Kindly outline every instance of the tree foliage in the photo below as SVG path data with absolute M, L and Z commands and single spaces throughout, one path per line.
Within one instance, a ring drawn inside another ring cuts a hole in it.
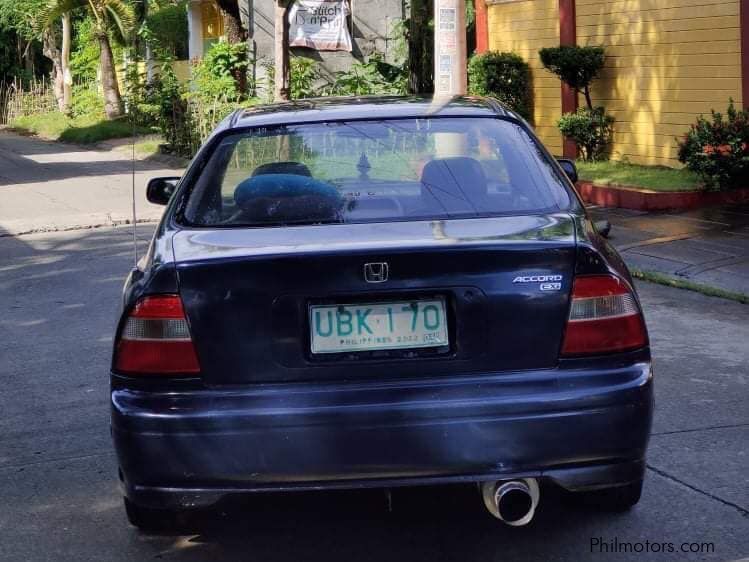
M 24 40 L 31 40 L 38 37 L 39 31 L 38 21 L 46 3 L 46 0 L 0 0 L 0 28 L 13 31 Z
M 78 18 L 74 23 L 73 44 L 73 49 L 71 55 L 71 69 L 77 82 L 90 82 L 95 80 L 99 66 L 100 49 L 94 33 L 94 25 L 91 17 Z
M 37 76 L 41 75 L 41 71 L 46 69 L 48 65 L 39 65 L 37 61 L 41 56 L 41 48 L 36 24 L 37 16 L 45 0 L 0 0 L 0 81 L 21 78 L 27 80 L 32 78 L 31 70 L 36 71 Z
M 406 69 L 393 66 L 384 61 L 382 55 L 373 54 L 363 63 L 355 62 L 348 70 L 336 72 L 332 81 L 322 89 L 328 95 L 351 96 L 370 95 L 406 94 L 407 78 Z
M 210 49 L 193 69 L 195 87 L 194 95 L 203 95 L 213 98 L 221 97 L 225 100 L 238 100 L 242 95 L 238 87 L 236 79 L 236 74 L 246 72 L 249 64 L 246 43 L 237 43 L 233 44 L 220 40 L 212 45 Z
M 144 24 L 140 32 L 141 37 L 150 44 L 158 56 L 178 59 L 186 59 L 188 55 L 188 29 L 186 1 L 180 0 L 175 3 L 168 3 L 162 6 L 157 5 L 147 13 Z
M 315 86 L 317 82 L 321 77 L 321 73 L 318 65 L 314 60 L 303 57 L 293 57 L 291 60 L 290 81 L 291 99 L 299 99 L 313 97 L 317 95 Z

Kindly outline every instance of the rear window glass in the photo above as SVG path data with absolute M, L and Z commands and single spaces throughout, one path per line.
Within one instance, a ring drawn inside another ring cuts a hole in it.
M 569 205 L 569 194 L 538 146 L 520 126 L 513 122 L 490 118 L 432 118 L 341 122 L 273 127 L 238 132 L 224 137 L 212 154 L 191 192 L 184 216 L 192 225 L 261 226 L 464 218 L 502 214 L 519 214 L 564 209 Z

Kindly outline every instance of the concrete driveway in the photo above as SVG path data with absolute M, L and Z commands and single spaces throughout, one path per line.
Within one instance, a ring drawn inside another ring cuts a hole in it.
M 709 286 L 749 297 L 749 203 L 739 204 L 730 204 L 681 212 L 647 213 L 622 209 L 593 208 L 592 215 L 598 219 L 608 219 L 612 224 L 610 240 L 618 249 L 629 266 L 645 271 L 663 274 L 677 279 Z
M 139 221 L 155 221 L 160 215 L 163 208 L 147 203 L 143 187 L 148 178 L 159 176 L 180 176 L 183 170 L 170 168 L 162 164 L 139 160 L 132 161 L 126 146 L 118 150 L 93 149 L 45 141 L 0 130 L 0 234 L 15 234 L 121 224 L 131 221 L 133 174 L 135 170 L 137 216 Z
M 652 339 L 656 376 L 656 411 L 644 497 L 631 513 L 612 515 L 568 506 L 554 490 L 544 490 L 537 519 L 527 528 L 511 529 L 488 517 L 472 487 L 432 488 L 394 492 L 391 511 L 382 492 L 301 494 L 253 496 L 228 503 L 215 512 L 190 520 L 184 534 L 144 535 L 127 524 L 122 507 L 108 425 L 108 366 L 123 279 L 132 265 L 132 242 L 130 228 L 118 227 L 0 237 L 0 557 L 1 561 L 235 560 L 282 561 L 317 560 L 464 561 L 643 560 L 738 560 L 749 556 L 749 308 L 745 305 L 657 285 L 639 284 Z M 24 186 L 38 195 L 39 205 L 51 193 L 70 200 L 79 184 L 97 202 L 110 181 L 114 200 L 129 203 L 129 177 L 120 158 L 102 151 L 76 156 L 78 164 L 46 164 L 32 159 L 81 152 L 29 143 L 0 150 L 0 227 L 12 231 L 11 219 L 39 225 L 35 211 L 18 205 L 8 212 L 8 193 L 22 195 Z M 63 229 L 74 225 L 85 205 L 71 202 L 72 211 L 58 222 Z M 20 167 L 9 171 L 7 161 L 38 167 L 39 176 L 24 176 Z M 153 227 L 137 227 L 142 252 Z M 164 172 L 144 163 L 141 177 Z M 82 178 L 72 172 L 73 165 L 89 171 Z

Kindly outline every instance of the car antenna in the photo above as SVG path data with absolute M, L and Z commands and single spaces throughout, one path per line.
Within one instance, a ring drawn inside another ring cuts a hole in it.
M 126 104 L 126 111 L 129 117 L 131 126 L 131 191 L 132 213 L 132 228 L 133 250 L 133 258 L 134 260 L 133 269 L 137 269 L 138 265 L 137 228 L 137 218 L 135 193 L 136 187 L 136 173 L 135 150 L 135 125 L 134 114 L 129 104 Z M 135 64 L 137 65 L 137 57 Z

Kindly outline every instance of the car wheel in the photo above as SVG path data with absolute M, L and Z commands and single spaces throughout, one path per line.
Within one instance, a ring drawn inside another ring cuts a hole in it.
M 166 531 L 175 529 L 178 523 L 178 518 L 179 512 L 175 510 L 151 508 L 136 505 L 127 498 L 123 498 L 126 513 L 129 523 L 138 528 L 144 531 Z
M 598 490 L 582 492 L 577 492 L 572 494 L 573 499 L 580 504 L 605 511 L 618 512 L 623 512 L 630 509 L 639 502 L 641 496 L 643 485 L 643 478 L 625 485 Z

